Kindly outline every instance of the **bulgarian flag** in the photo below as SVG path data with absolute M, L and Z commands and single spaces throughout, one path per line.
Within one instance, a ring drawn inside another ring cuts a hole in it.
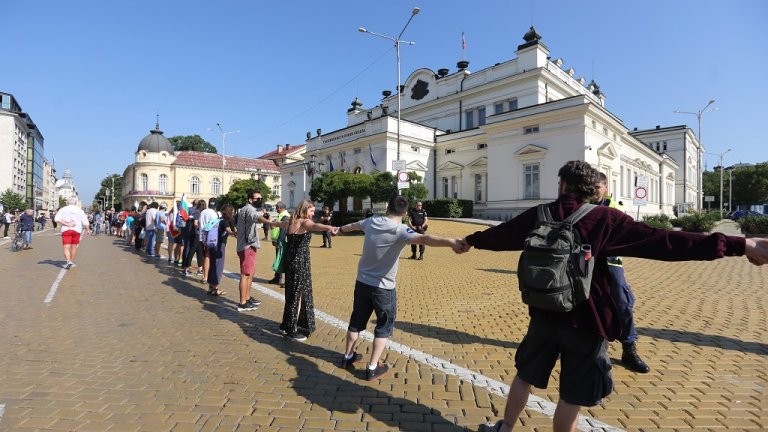
M 189 218 L 189 207 L 186 201 L 186 194 L 183 194 L 178 205 L 177 206 L 177 217 L 181 217 L 186 222 Z
M 177 212 L 177 216 L 167 218 L 169 219 L 168 228 L 170 235 L 174 238 L 178 237 L 181 233 L 181 231 L 177 228 L 176 223 L 175 221 L 178 216 L 178 210 Z M 169 215 L 170 216 L 170 212 Z

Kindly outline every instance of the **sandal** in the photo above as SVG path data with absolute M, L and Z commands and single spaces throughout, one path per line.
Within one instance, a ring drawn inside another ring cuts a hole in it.
M 209 289 L 207 293 L 210 295 L 215 296 L 221 296 L 226 295 L 226 292 L 222 290 L 218 289 Z

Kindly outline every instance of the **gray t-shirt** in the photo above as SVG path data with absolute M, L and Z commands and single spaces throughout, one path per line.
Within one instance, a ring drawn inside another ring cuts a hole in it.
M 385 216 L 373 216 L 358 223 L 365 235 L 362 254 L 358 266 L 357 280 L 365 284 L 386 289 L 395 289 L 396 276 L 398 271 L 399 257 L 403 248 L 415 238 L 421 236 L 402 223 L 398 223 Z
M 247 204 L 238 211 L 236 228 L 237 232 L 237 252 L 242 251 L 250 247 L 260 248 L 259 230 L 260 226 L 258 219 L 261 215 L 259 211 L 250 204 Z

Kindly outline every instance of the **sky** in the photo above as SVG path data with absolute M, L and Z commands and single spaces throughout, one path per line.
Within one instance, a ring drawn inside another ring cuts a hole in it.
M 278 144 L 304 144 L 306 131 L 332 131 L 346 126 L 346 112 L 355 96 L 368 108 L 379 104 L 382 90 L 396 87 L 396 57 L 392 42 L 358 32 L 358 27 L 397 37 L 416 6 L 420 8 L 401 38 L 416 44 L 401 47 L 401 83 L 418 68 L 449 68 L 453 74 L 462 55 L 461 33 L 465 34 L 470 72 L 512 59 L 525 31 L 533 24 L 554 58 L 564 58 L 563 68 L 575 68 L 577 77 L 596 80 L 607 97 L 605 107 L 620 118 L 629 129 L 681 125 L 699 129 L 696 115 L 676 114 L 674 110 L 697 112 L 713 99 L 717 101 L 702 116 L 702 141 L 708 152 L 720 154 L 731 148 L 723 164 L 768 162 L 768 147 L 760 127 L 766 123 L 768 88 L 762 76 L 768 68 L 765 44 L 768 40 L 768 2 L 761 0 L 602 0 L 574 2 L 569 0 L 382 1 L 133 0 L 129 2 L 94 0 L 0 0 L 2 24 L 0 90 L 13 94 L 44 135 L 46 159 L 54 160 L 59 177 L 70 168 L 82 198 L 89 203 L 108 173 L 122 173 L 133 160 L 139 141 L 154 128 L 157 114 L 166 137 L 197 134 L 222 150 L 217 121 L 227 131 L 241 131 L 227 136 L 226 154 L 255 157 L 275 149 Z M 719 156 L 707 154 L 704 161 L 709 169 L 719 164 Z

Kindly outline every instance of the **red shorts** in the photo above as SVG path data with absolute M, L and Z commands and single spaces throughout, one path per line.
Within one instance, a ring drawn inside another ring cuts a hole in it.
M 240 262 L 240 273 L 247 276 L 253 274 L 254 269 L 256 261 L 257 249 L 253 247 L 249 247 L 244 250 L 237 252 Z
M 63 245 L 78 245 L 80 242 L 81 234 L 74 230 L 67 230 L 62 232 L 62 241 Z

